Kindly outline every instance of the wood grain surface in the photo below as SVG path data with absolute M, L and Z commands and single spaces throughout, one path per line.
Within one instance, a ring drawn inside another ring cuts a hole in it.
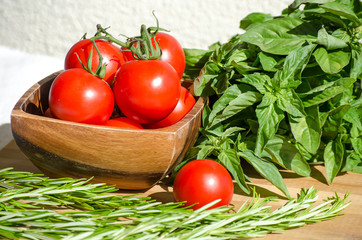
M 325 198 L 332 197 L 336 193 L 342 197 L 348 190 L 350 194 L 348 198 L 351 204 L 343 211 L 344 215 L 338 217 L 330 220 L 282 232 L 276 232 L 259 239 L 276 239 L 283 240 L 290 239 L 303 240 L 301 239 L 322 240 L 326 239 L 339 240 L 351 239 L 355 240 L 362 239 L 362 174 L 346 173 L 337 176 L 331 185 L 327 184 L 323 167 L 319 166 L 313 166 L 311 177 L 300 177 L 290 172 L 286 171 L 282 173 L 286 184 L 292 197 L 296 197 L 301 188 L 309 188 L 313 186 L 319 190 L 319 198 L 316 204 L 322 203 Z M 36 173 L 41 173 L 25 156 L 13 141 L 0 150 L 0 168 L 13 167 L 15 170 L 28 171 Z M 281 199 L 270 204 L 274 209 L 282 205 L 287 201 L 279 190 L 258 175 L 250 169 L 246 167 L 245 171 L 251 178 L 253 182 L 250 186 L 255 186 L 262 198 L 269 196 L 277 196 Z M 173 201 L 172 192 L 172 188 L 162 184 L 157 184 L 141 194 L 151 197 L 156 200 L 163 202 Z M 236 188 L 232 204 L 237 208 L 246 201 L 252 199 L 244 194 Z M 130 193 L 122 191 L 121 194 L 125 194 Z

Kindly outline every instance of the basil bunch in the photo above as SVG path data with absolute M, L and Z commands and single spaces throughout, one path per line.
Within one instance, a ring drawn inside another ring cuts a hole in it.
M 289 169 L 301 176 L 310 176 L 310 163 L 324 163 L 328 182 L 331 183 L 339 171 L 350 171 L 362 173 L 362 109 L 361 86 L 362 66 L 361 25 L 362 19 L 361 4 L 359 0 L 295 0 L 279 17 L 263 13 L 253 13 L 241 20 L 240 27 L 245 32 L 235 35 L 225 44 L 215 43 L 206 50 L 196 49 L 185 49 L 187 66 L 185 77 L 195 78 L 194 89 L 196 96 L 209 96 L 209 105 L 205 107 L 199 137 L 196 143 L 176 170 L 188 161 L 193 159 L 212 158 L 220 162 L 228 169 L 244 192 L 249 193 L 248 178 L 243 172 L 242 165 L 246 162 L 289 197 L 289 193 L 278 169 Z

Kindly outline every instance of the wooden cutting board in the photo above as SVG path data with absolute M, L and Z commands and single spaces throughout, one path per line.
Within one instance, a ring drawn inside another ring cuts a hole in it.
M 362 174 L 350 173 L 345 173 L 336 177 L 331 185 L 327 184 L 324 168 L 320 166 L 312 166 L 312 172 L 311 177 L 300 177 L 291 172 L 286 171 L 282 173 L 285 182 L 292 197 L 296 197 L 302 188 L 309 188 L 313 186 L 319 190 L 319 198 L 317 204 L 322 203 L 325 198 L 332 197 L 336 192 L 339 196 L 343 197 L 346 192 L 350 191 L 349 200 L 352 204 L 343 211 L 344 215 L 338 217 L 334 219 L 310 225 L 295 229 L 269 234 L 265 237 L 257 239 L 279 239 L 277 240 L 292 239 L 298 240 L 305 239 L 314 240 L 327 239 L 329 240 L 362 239 Z M 41 173 L 23 154 L 13 140 L 10 143 L 0 150 L 0 168 L 11 167 L 15 170 L 28 171 L 36 173 Z M 279 190 L 250 169 L 244 169 L 253 182 L 250 186 L 255 186 L 262 198 L 269 196 L 278 196 L 280 200 L 270 203 L 274 208 L 282 206 L 287 201 Z M 173 201 L 172 192 L 172 188 L 160 184 L 142 193 L 158 201 L 165 202 Z M 237 208 L 247 200 L 252 198 L 244 194 L 236 188 L 232 204 Z

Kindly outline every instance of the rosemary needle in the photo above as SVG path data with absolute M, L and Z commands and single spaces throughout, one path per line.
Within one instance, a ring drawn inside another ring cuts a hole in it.
M 296 200 L 292 199 L 283 206 L 273 211 L 267 204 L 275 198 L 268 198 L 262 199 L 255 193 L 253 199 L 235 211 L 230 212 L 231 208 L 223 207 L 207 210 L 207 206 L 195 211 L 183 207 L 181 203 L 163 203 L 157 202 L 148 197 L 141 197 L 137 195 L 125 195 L 113 194 L 119 189 L 103 184 L 90 184 L 89 180 L 67 178 L 51 179 L 39 174 L 18 171 L 14 171 L 10 168 L 0 170 L 0 237 L 7 239 L 39 239 L 43 240 L 64 239 L 184 239 L 228 239 L 261 237 L 273 231 L 280 231 L 298 227 L 308 224 L 330 219 L 340 215 L 342 210 L 350 204 L 346 200 L 348 193 L 341 199 L 337 194 L 318 206 L 313 206 L 317 199 L 317 190 L 313 188 L 307 189 L 302 189 Z

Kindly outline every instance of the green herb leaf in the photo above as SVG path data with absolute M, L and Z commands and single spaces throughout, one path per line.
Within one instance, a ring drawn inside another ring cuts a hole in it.
M 243 158 L 254 167 L 256 171 L 262 175 L 263 177 L 269 181 L 279 189 L 289 198 L 290 198 L 290 196 L 287 188 L 284 182 L 282 177 L 277 169 L 274 164 L 259 157 L 249 150 L 245 150 L 247 151 L 240 152 L 237 154 Z
M 262 155 L 263 158 L 267 158 L 276 163 L 284 168 L 289 169 L 293 171 L 302 176 L 309 176 L 311 172 L 310 166 L 309 165 L 296 147 L 286 139 L 281 136 L 276 136 L 270 140 L 268 142 Z
M 326 73 L 330 74 L 334 74 L 340 72 L 344 67 L 348 65 L 350 61 L 351 53 L 345 50 L 338 50 L 330 51 L 328 52 L 324 47 L 320 47 L 316 49 L 316 50 L 313 54 L 315 58 L 322 70 Z
M 291 4 L 290 3 L 289 8 L 294 10 L 295 9 L 299 8 L 301 6 L 299 5 L 306 4 L 321 4 L 334 1 L 336 0 L 296 0 Z
M 250 190 L 247 184 L 246 184 L 244 175 L 243 170 L 240 164 L 240 160 L 235 149 L 223 149 L 218 156 L 218 158 L 223 165 L 229 170 L 233 177 L 235 179 L 242 190 L 243 191 L 248 194 L 250 193 Z
M 284 117 L 283 111 L 277 106 L 276 102 L 277 98 L 268 93 L 263 96 L 261 103 L 257 106 L 256 111 L 256 115 L 258 119 L 259 125 L 259 130 L 258 128 L 256 147 L 255 151 L 256 155 L 260 155 L 268 141 L 270 139 L 275 135 L 277 129 L 279 124 Z
M 329 2 L 322 5 L 321 4 L 321 8 L 325 9 L 327 11 L 339 16 L 345 17 L 346 18 L 353 22 L 355 25 L 359 26 L 361 25 L 361 21 L 351 8 L 346 5 L 341 3 L 342 2 L 332 1 L 334 2 Z
M 311 44 L 300 48 L 296 49 L 298 50 L 291 51 L 285 59 L 282 70 L 278 71 L 275 76 L 275 78 L 278 78 L 280 82 L 280 87 L 285 88 L 291 87 L 296 88 L 300 83 L 301 78 L 301 74 L 304 69 L 308 63 L 313 51 L 317 45 Z
M 296 141 L 302 145 L 310 153 L 315 154 L 319 148 L 321 141 L 321 126 L 319 118 L 319 113 L 318 108 L 314 107 L 306 108 L 306 115 L 302 116 L 303 117 L 294 116 L 290 114 L 288 115 L 290 124 L 291 130 Z
M 228 88 L 221 98 L 216 102 L 212 111 L 210 114 L 209 127 L 211 127 L 237 114 L 246 108 L 253 105 L 261 100 L 261 95 L 254 91 L 248 91 L 236 93 L 233 89 L 237 88 L 238 89 L 242 88 L 242 85 L 233 85 L 232 87 Z M 236 95 L 232 95 L 231 91 L 237 94 Z
M 266 52 L 274 54 L 284 55 L 288 55 L 290 51 L 297 49 L 303 45 L 304 45 L 307 40 L 312 42 L 316 40 L 317 32 L 313 25 L 296 18 L 285 17 L 283 18 L 276 18 L 272 20 L 265 22 L 262 24 L 257 24 L 247 30 L 244 34 L 240 35 L 239 40 L 247 42 L 256 45 Z
M 260 13 L 255 12 L 257 13 L 252 13 L 248 15 L 243 19 L 240 22 L 239 28 L 240 26 L 240 28 L 245 30 L 251 26 L 255 24 L 260 23 L 273 19 L 273 18 L 270 14 Z
M 356 80 L 352 78 L 343 78 L 333 81 L 332 81 L 314 88 L 307 92 L 303 93 L 299 93 L 298 96 L 300 96 L 303 101 L 304 108 L 305 107 L 309 107 L 321 104 L 328 101 L 329 100 L 346 91 L 349 89 Z
M 325 28 L 321 28 L 318 32 L 317 43 L 325 46 L 327 50 L 343 49 L 344 48 L 348 47 L 347 43 L 342 39 L 335 37 L 332 35 L 328 34 Z
M 327 179 L 329 183 L 332 183 L 334 178 L 335 178 L 339 171 L 342 165 L 343 159 L 344 148 L 341 141 L 341 135 L 338 135 L 336 139 L 332 141 L 329 142 L 326 146 L 324 153 L 325 164 Z

